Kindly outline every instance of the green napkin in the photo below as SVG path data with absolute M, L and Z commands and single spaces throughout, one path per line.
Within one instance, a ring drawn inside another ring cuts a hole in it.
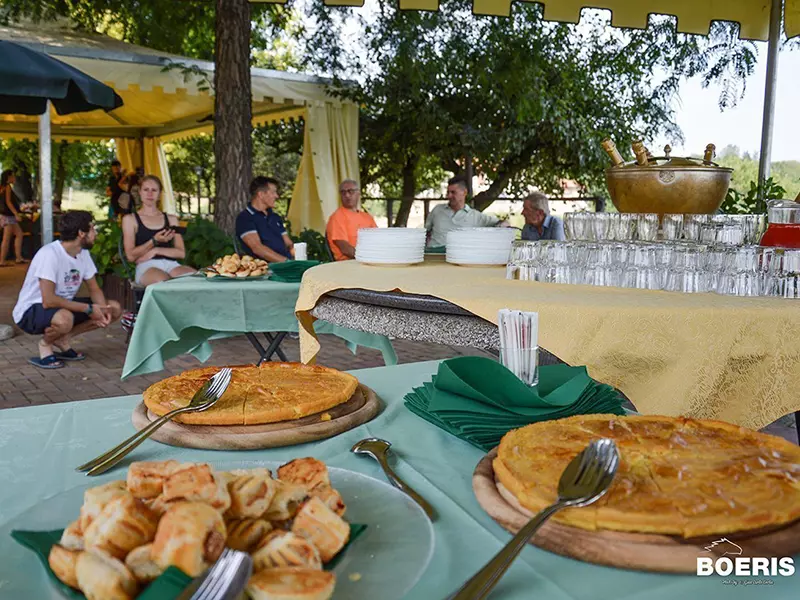
M 573 367 L 566 365 L 541 366 L 539 370 L 539 385 L 530 389 L 503 365 L 491 359 L 480 357 L 460 357 L 441 362 L 436 375 L 421 387 L 415 388 L 404 397 L 406 407 L 420 417 L 452 434 L 486 451 L 494 447 L 508 431 L 539 421 L 557 419 L 580 414 L 624 414 L 621 395 L 612 387 L 595 381 L 589 377 L 585 367 Z
M 300 282 L 305 271 L 320 264 L 320 261 L 310 260 L 289 260 L 282 263 L 276 263 L 270 264 L 270 270 L 272 274 L 269 278 L 270 280 L 295 283 Z
M 15 530 L 11 532 L 12 538 L 23 546 L 33 551 L 38 557 L 51 581 L 65 597 L 77 600 L 85 600 L 84 594 L 60 581 L 49 567 L 48 558 L 52 546 L 58 543 L 64 530 L 42 531 L 27 531 Z M 164 573 L 146 587 L 144 591 L 138 596 L 136 600 L 174 600 L 193 579 L 175 567 L 169 567 Z M 341 559 L 348 548 L 366 529 L 368 525 L 358 524 L 350 524 L 350 538 L 340 553 L 324 566 L 325 570 L 332 570 Z
M 445 254 L 446 252 L 446 246 L 429 246 L 425 248 L 425 253 L 432 254 Z

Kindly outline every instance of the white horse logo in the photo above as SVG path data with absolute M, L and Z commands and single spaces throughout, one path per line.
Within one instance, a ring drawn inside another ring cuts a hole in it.
M 723 544 L 727 544 L 723 553 L 719 554 L 719 548 L 716 552 L 721 556 L 730 555 L 742 556 L 744 550 L 739 546 L 726 538 L 721 538 L 721 539 L 714 541 L 708 546 L 704 547 L 706 552 L 711 552 L 713 548 Z

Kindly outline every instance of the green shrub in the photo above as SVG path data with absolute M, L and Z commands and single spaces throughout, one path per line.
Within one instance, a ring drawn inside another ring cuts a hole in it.
M 186 257 L 183 263 L 198 269 L 212 265 L 217 258 L 234 253 L 234 248 L 232 238 L 224 232 L 212 221 L 199 217 L 195 217 L 188 222 L 184 242 L 186 250 Z
M 102 276 L 112 272 L 122 278 L 133 277 L 132 268 L 130 274 L 125 268 L 119 255 L 119 245 L 122 235 L 122 229 L 116 220 L 96 221 L 97 238 L 90 252 L 98 271 L 98 280 L 102 286 Z
M 290 221 L 285 220 L 284 223 L 290 237 L 294 243 L 303 242 L 307 243 L 307 258 L 310 260 L 317 260 L 321 262 L 329 262 L 330 260 L 326 246 L 327 243 L 324 234 L 317 231 L 304 228 L 300 234 L 293 234 Z
M 728 192 L 720 210 L 727 214 L 753 214 L 764 211 L 763 207 L 758 207 L 758 187 L 757 182 L 751 181 L 749 190 L 745 195 L 731 188 Z M 786 195 L 786 190 L 780 185 L 775 182 L 772 178 L 768 178 L 765 182 L 765 199 L 782 198 Z

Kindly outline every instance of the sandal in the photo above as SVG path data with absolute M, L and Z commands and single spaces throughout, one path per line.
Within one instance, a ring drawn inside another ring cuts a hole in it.
M 29 363 L 37 367 L 44 369 L 57 369 L 62 368 L 66 365 L 55 356 L 56 355 L 51 354 L 46 357 L 42 358 L 38 357 L 32 357 L 28 359 Z
M 86 355 L 81 352 L 76 352 L 74 349 L 70 348 L 62 351 L 55 351 L 54 356 L 58 359 L 65 361 L 81 361 L 85 359 Z

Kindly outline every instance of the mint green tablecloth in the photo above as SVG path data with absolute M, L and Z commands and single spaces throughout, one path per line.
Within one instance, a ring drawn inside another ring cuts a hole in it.
M 189 352 L 201 361 L 206 361 L 212 352 L 209 340 L 250 332 L 298 332 L 298 324 L 294 311 L 300 287 L 300 283 L 285 283 L 266 280 L 250 281 L 210 281 L 194 277 L 184 277 L 148 287 L 144 297 L 128 349 L 122 375 L 123 379 L 128 377 L 163 370 L 164 361 Z M 318 334 L 332 333 L 345 340 L 353 353 L 359 345 L 381 350 L 386 365 L 397 364 L 397 358 L 390 341 L 384 336 L 353 330 L 317 320 L 314 327 Z M 252 360 L 256 361 L 257 355 L 253 348 Z
M 436 372 L 438 363 L 430 362 L 354 371 L 358 379 L 375 390 L 388 406 L 375 420 L 345 434 L 318 443 L 270 450 L 233 452 L 204 451 L 175 448 L 147 440 L 132 456 L 132 460 L 162 460 L 171 458 L 183 461 L 284 460 L 310 454 L 335 466 L 358 471 L 380 479 L 382 475 L 377 465 L 369 459 L 349 453 L 350 446 L 363 437 L 380 436 L 391 441 L 398 454 L 397 471 L 433 505 L 439 516 L 435 524 L 436 545 L 433 561 L 420 582 L 406 597 L 410 600 L 442 600 L 499 550 L 510 536 L 484 513 L 472 494 L 471 475 L 483 452 L 420 419 L 402 405 L 403 394 L 427 381 Z M 73 468 L 117 443 L 134 432 L 129 417 L 140 396 L 114 398 L 0 411 L 0 523 L 4 523 L 44 498 L 80 485 L 97 484 L 120 477 L 124 471 L 118 469 L 91 481 Z M 525 549 L 500 584 L 492 598 L 518 600 L 732 600 L 756 598 L 760 600 L 797 599 L 800 577 L 772 577 L 773 585 L 743 585 L 748 578 L 738 578 L 739 586 L 724 583 L 734 578 L 663 575 L 627 571 L 586 564 L 530 547 Z M 47 579 L 35 556 L 9 539 L 0 539 L 0 599 L 43 599 Z

